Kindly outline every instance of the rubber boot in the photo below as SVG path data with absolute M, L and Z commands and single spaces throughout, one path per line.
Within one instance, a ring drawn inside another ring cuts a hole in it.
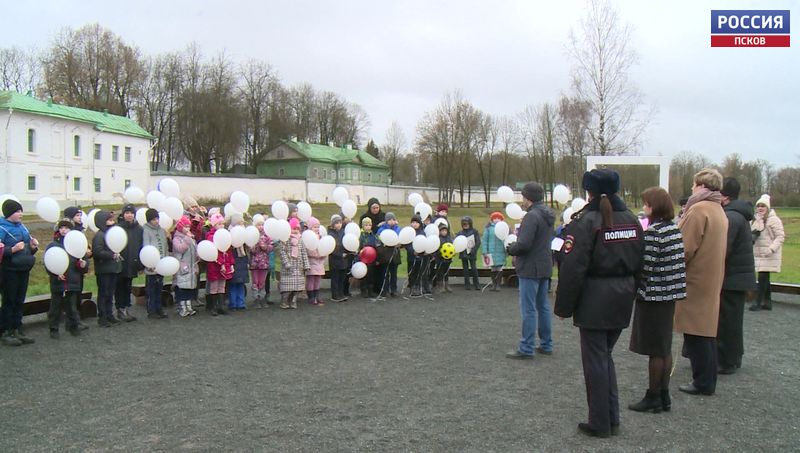
M 660 394 L 653 391 L 647 390 L 646 394 L 642 400 L 637 403 L 629 405 L 629 409 L 634 411 L 641 412 L 649 412 L 658 413 L 662 411 L 663 406 Z
M 662 408 L 663 411 L 669 412 L 671 409 L 671 401 L 670 394 L 668 389 L 662 389 L 660 392 L 660 396 Z
M 492 291 L 496 291 L 494 292 L 500 291 L 500 283 L 501 271 L 499 271 L 493 273 L 493 284 Z
M 217 310 L 217 314 L 226 315 L 230 313 L 225 305 L 225 299 L 224 301 L 225 294 L 217 294 L 217 301 L 216 306 Z
M 217 295 L 215 294 L 207 294 L 206 297 L 206 311 L 212 316 L 217 316 L 218 314 L 216 308 Z

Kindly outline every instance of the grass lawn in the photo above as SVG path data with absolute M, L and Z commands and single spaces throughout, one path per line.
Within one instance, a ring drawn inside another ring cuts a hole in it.
M 782 272 L 772 277 L 772 282 L 791 283 L 800 284 L 800 208 L 777 208 L 778 215 L 782 219 L 786 234 L 786 239 L 783 249 L 783 259 Z M 460 218 L 467 215 L 472 216 L 475 227 L 482 232 L 491 212 L 504 210 L 498 203 L 489 208 L 479 207 L 462 208 L 452 207 L 449 213 L 452 225 L 460 231 Z M 49 293 L 49 285 L 47 276 L 42 263 L 40 254 L 30 280 L 28 295 L 44 294 Z M 323 225 L 327 226 L 331 215 L 339 211 L 338 206 L 331 204 L 318 204 L 313 207 L 315 217 L 319 218 Z M 410 206 L 401 206 L 383 205 L 384 212 L 394 212 L 397 216 L 401 227 L 409 224 L 412 214 Z M 51 240 L 52 230 L 45 228 L 31 228 L 32 234 L 40 240 L 44 248 Z M 94 274 L 90 273 L 86 276 L 85 285 L 86 290 L 96 294 L 96 284 Z M 254 214 L 260 212 L 270 213 L 269 206 L 252 206 L 249 211 Z M 405 252 L 402 261 L 397 273 L 405 278 L 407 273 Z M 34 215 L 27 215 L 24 221 L 30 223 L 41 221 Z M 460 260 L 454 259 L 453 267 L 461 267 Z M 140 276 L 134 283 L 144 283 L 144 277 Z M 358 217 L 363 213 L 364 206 L 359 208 Z M 505 265 L 511 267 L 510 256 Z M 112 209 L 119 210 L 122 206 L 113 206 Z M 514 223 L 507 219 L 512 228 Z M 88 233 L 89 238 L 90 242 L 92 233 Z

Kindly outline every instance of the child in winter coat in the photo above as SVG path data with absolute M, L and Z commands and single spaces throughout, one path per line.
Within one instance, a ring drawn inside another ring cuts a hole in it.
M 321 255 L 317 250 L 307 250 L 309 265 L 309 269 L 306 275 L 306 284 L 305 288 L 308 296 L 308 304 L 313 305 L 324 306 L 324 301 L 319 295 L 321 280 L 325 273 L 325 266 L 326 256 Z M 309 217 L 307 224 L 308 227 L 319 239 L 320 221 L 314 217 Z
M 132 281 L 137 278 L 142 269 L 139 256 L 143 239 L 143 227 L 136 221 L 135 216 L 136 209 L 134 205 L 129 204 L 124 207 L 122 212 L 117 219 L 117 225 L 124 229 L 127 235 L 127 242 L 124 248 L 120 253 L 121 257 L 122 271 L 118 274 L 114 297 L 115 301 L 117 319 L 128 323 L 137 320 L 130 312 L 132 289 Z
M 175 288 L 175 298 L 178 303 L 180 317 L 184 317 L 196 314 L 191 303 L 197 299 L 197 276 L 199 272 L 197 249 L 197 244 L 192 232 L 192 221 L 185 215 L 178 220 L 172 240 L 172 254 L 179 262 L 179 270 L 173 278 L 173 284 Z
M 207 271 L 208 292 L 206 298 L 206 311 L 215 316 L 218 314 L 227 314 L 224 304 L 224 298 L 226 282 L 233 277 L 234 269 L 234 258 L 230 249 L 224 252 L 218 250 L 217 261 L 208 262 Z M 224 218 L 220 213 L 215 213 L 209 217 L 210 230 L 206 239 L 213 242 L 214 234 L 219 230 L 224 228 Z
M 467 238 L 467 248 L 459 254 L 461 260 L 464 273 L 464 285 L 466 290 L 472 289 L 470 285 L 470 277 L 472 278 L 472 282 L 475 290 L 480 290 L 478 270 L 476 266 L 477 256 L 481 241 L 480 234 L 473 226 L 473 219 L 469 216 L 464 216 L 461 220 L 462 229 L 456 236 L 463 236 Z
M 377 256 L 377 237 L 373 230 L 373 225 L 371 217 L 363 217 L 361 221 L 361 233 L 359 239 L 359 252 L 360 252 L 366 247 L 371 247 L 375 250 Z M 360 282 L 361 293 L 362 297 L 369 298 L 377 296 L 377 294 L 374 290 L 375 286 L 377 259 L 368 264 L 365 263 L 367 267 L 367 274 Z M 360 253 L 359 254 L 359 262 L 360 260 Z
M 232 277 L 228 282 L 229 306 L 230 310 L 246 310 L 246 285 L 250 282 L 248 270 L 249 259 L 245 245 L 243 244 L 238 247 L 232 247 L 232 252 L 234 259 L 234 271 Z M 232 216 L 229 228 L 232 229 L 236 226 L 244 226 L 244 221 L 242 215 L 237 213 Z
M 98 229 L 92 241 L 92 247 L 95 273 L 98 290 L 97 306 L 98 316 L 98 326 L 103 327 L 109 327 L 120 322 L 113 314 L 113 298 L 116 288 L 117 276 L 122 270 L 121 256 L 110 249 L 106 244 L 105 235 L 109 228 L 115 225 L 115 219 L 110 211 L 101 210 L 95 213 L 94 222 Z
M 49 272 L 51 296 L 50 308 L 48 312 L 48 318 L 51 338 L 58 339 L 62 308 L 64 308 L 67 315 L 66 328 L 74 336 L 80 335 L 78 310 L 83 279 L 88 270 L 88 261 L 68 256 L 68 267 L 64 274 L 56 275 Z M 71 230 L 74 224 L 70 219 L 63 219 L 57 223 L 57 237 L 48 245 L 47 249 L 54 247 L 64 248 L 63 239 Z
M 398 293 L 397 284 L 397 270 L 401 260 L 401 256 L 399 246 L 390 247 L 385 245 L 378 240 L 378 258 L 379 264 L 376 270 L 376 277 L 380 280 L 379 287 L 375 289 L 379 296 L 387 293 L 392 297 L 397 297 Z M 398 234 L 400 230 L 396 217 L 392 212 L 387 212 L 385 216 L 385 223 L 377 232 L 378 239 L 383 231 L 390 230 Z
M 302 240 L 300 232 L 300 223 L 298 219 L 292 218 L 289 223 L 291 228 L 291 233 L 288 240 L 280 244 L 280 252 L 282 264 L 282 269 L 280 279 L 280 289 L 282 298 L 281 309 L 297 309 L 296 298 L 301 292 L 305 290 L 305 273 L 310 269 L 310 265 L 306 248 Z
M 148 319 L 163 319 L 168 317 L 163 309 L 162 302 L 162 292 L 164 284 L 164 277 L 156 272 L 154 268 L 145 268 L 146 280 L 146 292 Z M 161 257 L 166 257 L 169 253 L 169 247 L 167 235 L 159 223 L 159 215 L 157 210 L 151 208 L 146 211 L 145 216 L 147 221 L 143 228 L 143 246 L 153 246 L 158 250 Z
M 2 269 L 2 308 L 0 312 L 0 332 L 3 344 L 11 346 L 34 343 L 33 339 L 26 336 L 22 330 L 23 306 L 26 295 L 31 270 L 35 263 L 34 254 L 38 251 L 39 241 L 31 236 L 28 230 L 22 223 L 22 213 L 23 209 L 20 203 L 12 199 L 6 199 L 2 205 L 2 212 L 4 217 L 0 219 L 0 242 L 4 243 Z
M 408 279 L 412 297 L 421 297 L 423 285 L 427 289 L 430 294 L 428 271 L 427 267 L 430 265 L 430 257 L 424 255 L 424 250 L 421 254 L 414 251 L 413 242 L 406 246 L 408 269 Z M 415 231 L 417 236 L 425 237 L 422 221 L 419 215 L 415 215 L 411 218 L 410 225 Z
M 333 237 L 336 243 L 335 249 L 329 256 L 329 267 L 331 275 L 331 300 L 335 302 L 342 302 L 348 299 L 344 293 L 344 282 L 347 277 L 348 270 L 347 265 L 347 253 L 342 244 L 344 233 L 341 216 L 334 214 L 331 218 L 331 222 L 328 234 Z
M 448 293 L 452 292 L 449 287 L 448 274 L 452 259 L 444 259 L 441 254 L 441 245 L 448 243 L 452 243 L 452 238 L 449 233 L 449 226 L 444 222 L 439 222 L 439 230 L 440 248 L 434 254 L 434 269 L 433 273 L 432 286 L 436 287 L 436 285 L 442 281 L 443 291 Z
M 264 229 L 264 219 L 259 219 L 254 224 L 259 232 L 259 240 L 254 246 L 249 248 L 250 254 L 250 261 L 249 265 L 252 279 L 252 289 L 255 296 L 255 305 L 259 308 L 265 308 L 269 302 L 268 281 L 268 275 L 270 271 L 270 255 L 273 250 L 272 241 Z
M 483 235 L 483 250 L 484 262 L 491 262 L 492 278 L 492 291 L 499 291 L 500 281 L 502 274 L 502 269 L 505 263 L 507 257 L 504 242 L 497 237 L 495 233 L 495 225 L 504 220 L 503 214 L 499 212 L 493 212 L 490 216 L 490 221 L 486 226 Z

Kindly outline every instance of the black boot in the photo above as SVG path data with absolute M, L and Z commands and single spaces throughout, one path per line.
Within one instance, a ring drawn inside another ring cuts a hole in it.
M 494 292 L 500 291 L 500 281 L 501 273 L 500 271 L 493 273 L 493 286 L 492 291 L 496 291 Z
M 471 288 L 470 283 L 468 279 L 469 278 L 465 278 L 464 282 L 464 286 L 466 290 L 472 290 L 472 286 Z
M 754 302 L 749 308 L 749 311 L 759 311 L 762 309 L 760 304 L 758 302 Z
M 772 309 L 772 303 L 771 299 L 767 299 L 769 298 L 765 299 L 763 305 L 762 303 L 761 309 L 764 310 L 771 311 Z
M 212 316 L 218 316 L 217 309 L 217 294 L 211 294 L 206 296 L 206 311 Z
M 663 411 L 668 412 L 671 410 L 671 401 L 670 394 L 668 389 L 662 389 L 660 392 L 660 397 L 662 408 Z
M 658 413 L 662 411 L 662 402 L 661 398 L 659 394 L 653 391 L 647 390 L 646 394 L 642 400 L 637 403 L 629 405 L 629 409 L 639 412 L 649 412 Z

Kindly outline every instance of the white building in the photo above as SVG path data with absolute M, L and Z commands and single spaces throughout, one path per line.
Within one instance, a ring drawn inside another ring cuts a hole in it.
M 121 202 L 119 196 L 130 183 L 145 189 L 149 182 L 149 155 L 154 137 L 129 118 L 107 113 L 65 106 L 39 100 L 31 96 L 9 91 L 0 91 L 0 194 L 7 193 L 16 195 L 28 209 L 40 198 L 46 196 L 53 198 L 63 206 L 74 204 L 85 205 Z

